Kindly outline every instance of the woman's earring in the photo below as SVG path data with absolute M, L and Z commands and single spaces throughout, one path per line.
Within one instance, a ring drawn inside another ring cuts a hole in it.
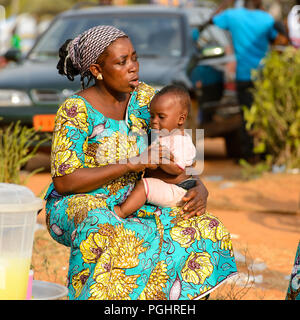
M 100 72 L 97 76 L 97 80 L 103 80 L 103 77 L 101 73 Z

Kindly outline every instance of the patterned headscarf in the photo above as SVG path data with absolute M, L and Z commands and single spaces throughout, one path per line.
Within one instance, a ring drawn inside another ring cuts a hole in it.
M 96 63 L 97 59 L 112 42 L 121 37 L 127 36 L 124 32 L 112 26 L 101 25 L 89 29 L 70 41 L 67 48 L 68 54 L 65 61 L 65 70 L 66 68 L 66 61 L 69 57 L 72 62 L 74 67 L 79 70 L 82 79 L 89 74 L 89 68 L 91 64 Z

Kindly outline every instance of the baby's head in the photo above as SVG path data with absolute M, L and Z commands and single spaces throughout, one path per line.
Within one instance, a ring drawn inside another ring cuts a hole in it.
M 191 102 L 190 96 L 188 92 L 184 87 L 177 85 L 169 85 L 159 90 L 153 98 L 150 104 L 150 109 L 151 121 L 150 119 L 151 128 L 157 130 L 167 129 L 170 132 L 175 129 L 183 129 L 190 108 Z

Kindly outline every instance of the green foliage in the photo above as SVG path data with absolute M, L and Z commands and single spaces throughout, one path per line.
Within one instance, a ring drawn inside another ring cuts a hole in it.
M 86 1 L 74 0 L 62 0 L 58 1 L 48 0 L 18 0 L 17 3 L 18 3 L 17 7 L 19 13 L 29 13 L 34 15 L 39 18 L 46 16 L 53 16 L 63 11 L 71 9 L 75 4 L 84 3 L 91 3 L 100 4 L 101 0 L 90 0 Z M 8 16 L 13 14 L 12 1 L 10 0 L 0 0 L 0 5 L 4 5 L 6 8 Z M 150 0 L 127 0 L 127 4 L 145 4 L 150 3 Z M 103 0 L 102 3 L 107 3 Z M 112 4 L 115 1 L 111 1 Z
M 247 180 L 258 178 L 265 172 L 270 170 L 271 169 L 271 165 L 272 157 L 268 155 L 266 161 L 257 162 L 259 163 L 253 165 L 249 163 L 244 159 L 239 159 L 239 163 L 242 169 L 241 171 L 241 175 L 242 179 Z
M 18 13 L 29 13 L 35 15 L 40 18 L 42 16 L 52 16 L 57 14 L 65 10 L 71 9 L 75 4 L 83 2 L 78 0 L 62 0 L 58 1 L 48 0 L 18 0 L 18 6 L 17 4 Z M 8 16 L 13 14 L 12 9 L 12 1 L 4 0 L 0 0 L 0 4 L 4 5 L 6 8 Z M 99 3 L 99 0 L 90 0 L 87 2 Z
M 287 169 L 294 168 L 300 168 L 300 66 L 300 50 L 297 50 L 292 47 L 288 47 L 283 53 L 272 51 L 265 60 L 265 65 L 261 72 L 256 72 L 255 77 L 253 95 L 254 93 L 254 103 L 249 111 L 244 107 L 244 114 L 247 124 L 247 129 L 253 133 L 254 137 L 254 152 L 259 153 L 265 153 L 269 155 L 269 162 L 273 165 L 285 165 Z
M 21 6 L 22 10 L 32 14 L 34 14 L 38 16 L 45 15 L 55 15 L 63 11 L 71 9 L 76 3 L 82 2 L 83 1 L 69 0 L 51 1 L 29 0 L 21 0 Z M 93 0 L 88 1 L 91 2 L 97 3 L 99 1 Z
M 4 129 L 0 127 L 0 182 L 8 183 L 25 184 L 28 178 L 34 174 L 42 170 L 44 168 L 39 168 L 35 170 L 27 177 L 26 181 L 21 181 L 20 172 L 22 167 L 33 157 L 34 157 L 39 147 L 45 142 L 50 140 L 50 136 L 43 139 L 42 140 L 33 128 L 29 128 L 20 125 L 20 120 L 16 123 L 12 123 Z

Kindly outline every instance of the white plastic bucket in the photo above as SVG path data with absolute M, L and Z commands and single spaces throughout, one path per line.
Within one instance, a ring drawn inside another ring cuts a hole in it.
M 37 280 L 33 280 L 32 289 L 32 300 L 58 300 L 68 295 L 68 289 L 60 284 Z
M 25 300 L 26 298 L 33 243 L 37 212 L 43 207 L 43 200 L 35 196 L 31 190 L 24 186 L 14 184 L 0 183 L 0 300 Z

